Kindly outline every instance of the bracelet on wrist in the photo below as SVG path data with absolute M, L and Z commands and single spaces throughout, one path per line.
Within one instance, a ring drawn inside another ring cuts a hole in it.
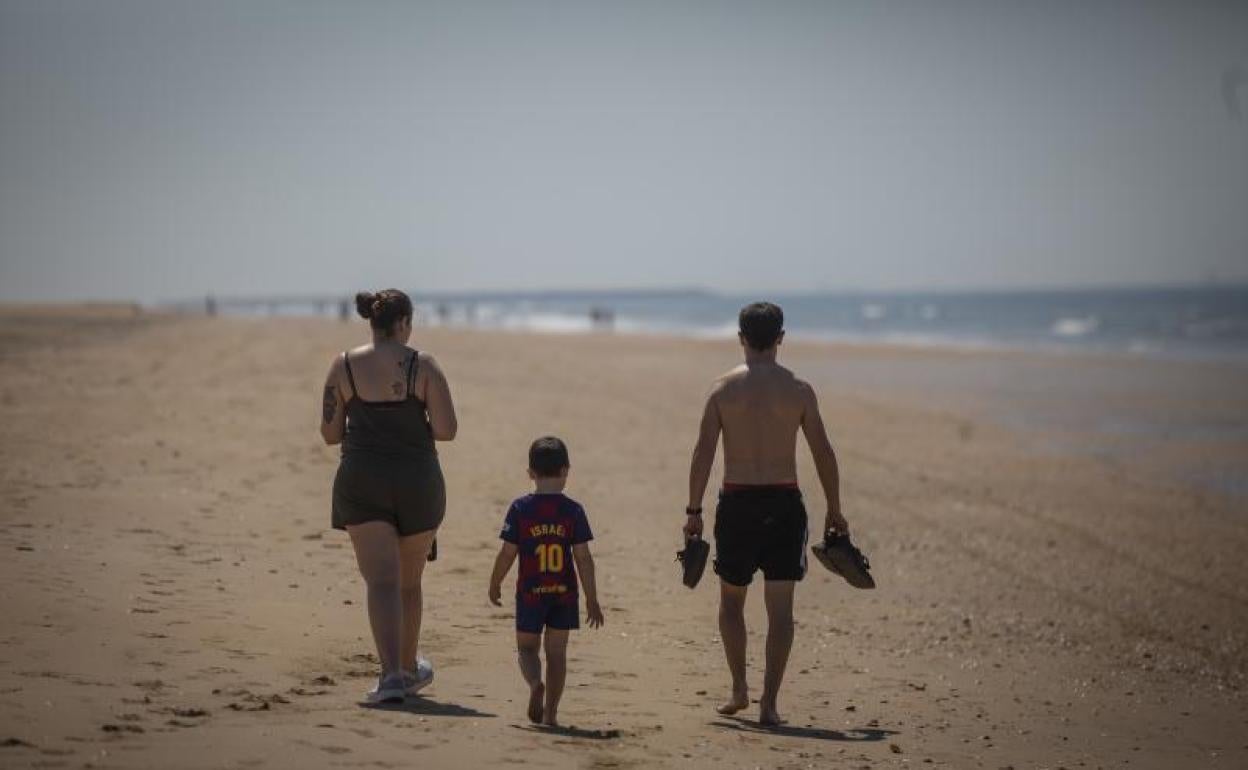
M 687 507 L 685 510 L 686 514 L 690 516 L 701 516 L 703 511 L 702 507 Z

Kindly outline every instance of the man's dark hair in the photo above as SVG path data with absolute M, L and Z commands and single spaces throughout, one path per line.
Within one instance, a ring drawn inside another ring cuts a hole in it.
M 743 307 L 739 315 L 739 328 L 747 343 L 751 348 L 761 351 L 769 349 L 775 345 L 783 331 L 784 317 L 780 307 L 770 302 L 756 302 Z
M 568 450 L 564 442 L 559 438 L 552 436 L 546 436 L 537 439 L 531 445 L 529 451 L 529 467 L 537 477 L 552 477 L 559 476 L 563 469 L 570 466 Z

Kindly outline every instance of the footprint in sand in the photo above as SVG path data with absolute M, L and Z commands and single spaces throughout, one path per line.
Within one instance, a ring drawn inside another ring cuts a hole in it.
M 177 719 L 169 719 L 164 723 L 169 726 L 181 728 L 191 728 L 200 726 L 200 723 Z
M 197 707 L 174 707 L 168 711 L 177 717 L 188 718 L 199 718 L 209 716 L 210 712 L 205 709 Z
M 145 729 L 137 725 L 131 724 L 121 724 L 107 723 L 100 726 L 101 730 L 107 733 L 114 734 L 132 733 L 139 734 L 146 733 Z
M 234 711 L 270 711 L 274 705 L 281 704 L 290 704 L 290 700 L 281 694 L 275 693 L 267 695 L 258 694 L 242 688 L 230 690 L 213 689 L 213 695 L 221 694 L 238 699 L 229 703 L 225 706 Z
M 21 739 L 11 737 L 0 740 L 0 747 L 7 748 L 34 748 L 34 745 Z

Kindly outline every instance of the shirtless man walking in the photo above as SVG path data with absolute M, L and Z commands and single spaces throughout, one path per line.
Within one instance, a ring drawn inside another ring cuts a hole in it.
M 806 438 L 828 503 L 823 528 L 848 533 L 848 526 L 840 510 L 838 465 L 821 418 L 813 388 L 775 360 L 784 334 L 782 309 L 764 301 L 745 306 L 738 317 L 745 362 L 715 380 L 706 403 L 691 464 L 685 535 L 691 537 L 703 534 L 702 505 L 721 431 L 724 445 L 724 477 L 714 524 L 716 555 L 714 567 L 721 580 L 719 627 L 732 680 L 732 695 L 717 711 L 728 716 L 747 708 L 745 600 L 754 572 L 762 569 L 768 626 L 764 683 L 758 722 L 771 726 L 781 724 L 776 701 L 793 640 L 793 601 L 795 585 L 806 572 L 807 517 L 796 480 L 796 434 L 800 427 Z

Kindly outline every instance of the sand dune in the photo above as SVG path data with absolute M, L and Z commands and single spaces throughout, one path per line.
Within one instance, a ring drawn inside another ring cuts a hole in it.
M 345 535 L 329 529 L 329 489 L 337 455 L 317 437 L 318 389 L 331 354 L 364 338 L 362 325 L 312 320 L 246 320 L 9 311 L 0 316 L 0 613 L 0 766 L 7 767 L 903 767 L 1061 767 L 1232 768 L 1248 766 L 1248 570 L 1246 505 L 1180 470 L 1213 466 L 1248 474 L 1248 371 L 1192 364 L 1183 379 L 1169 379 L 1168 363 L 790 344 L 782 357 L 815 382 L 842 462 L 846 511 L 875 567 L 880 589 L 862 593 L 817 570 L 797 590 L 797 640 L 780 706 L 789 723 L 775 732 L 713 712 L 728 683 L 716 631 L 713 575 L 693 592 L 680 585 L 675 562 L 689 451 L 705 385 L 740 355 L 733 343 L 618 336 L 547 336 L 421 329 L 413 341 L 437 354 L 451 378 L 461 417 L 461 436 L 442 450 L 450 500 L 439 559 L 426 574 L 423 649 L 438 669 L 427 697 L 390 709 L 358 705 L 375 669 L 354 562 Z M 523 720 L 524 688 L 515 669 L 511 615 L 486 603 L 486 584 L 505 503 L 526 489 L 524 449 L 542 432 L 566 438 L 574 466 L 569 492 L 585 504 L 593 525 L 606 628 L 574 634 L 562 730 L 544 733 Z M 1003 418 L 992 389 L 973 375 L 986 367 L 1064 382 L 1090 371 L 1134 384 L 1132 409 L 1187 411 L 1225 430 L 1149 436 L 1146 440 L 1094 432 L 1090 418 L 1038 426 Z M 761 687 L 762 599 L 751 597 L 751 685 Z M 811 512 L 822 513 L 822 497 L 804 449 L 800 468 Z M 951 386 L 922 385 L 921 372 L 962 372 Z

